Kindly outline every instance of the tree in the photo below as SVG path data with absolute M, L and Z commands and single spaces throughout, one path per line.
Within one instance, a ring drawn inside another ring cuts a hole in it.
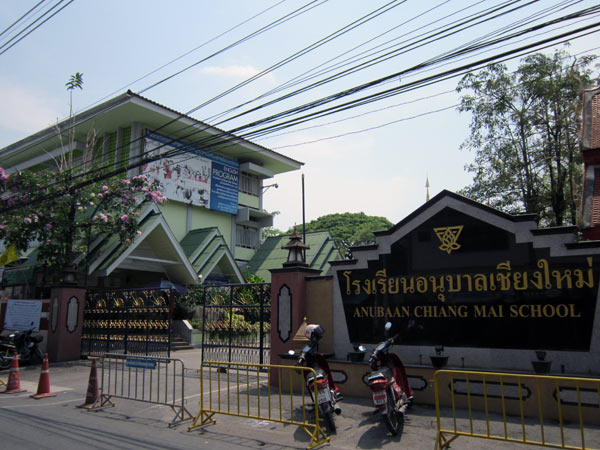
M 317 219 L 306 224 L 306 232 L 329 231 L 336 244 L 343 256 L 347 255 L 349 247 L 372 244 L 375 240 L 373 232 L 378 231 L 386 230 L 394 226 L 389 220 L 383 217 L 373 216 L 368 216 L 362 212 L 359 213 L 339 213 L 322 216 Z
M 143 205 L 148 202 L 159 203 L 166 199 L 153 183 L 148 180 L 144 174 L 130 179 L 113 179 L 105 184 L 96 181 L 101 171 L 89 171 L 86 163 L 87 155 L 92 155 L 95 141 L 89 139 L 80 161 L 74 157 L 72 144 L 67 151 L 67 155 L 54 161 L 55 167 L 51 169 L 31 169 L 8 174 L 0 167 L 0 238 L 6 246 L 14 244 L 20 252 L 36 245 L 38 252 L 38 263 L 60 275 L 66 267 L 87 268 L 90 243 L 100 236 L 118 236 L 123 244 L 128 245 L 139 232 L 137 218 Z M 83 82 L 81 74 L 76 73 L 67 84 L 67 89 L 81 88 Z
M 475 152 L 474 162 L 466 166 L 466 170 L 474 174 L 473 184 L 463 189 L 461 193 L 478 201 L 510 213 L 524 212 L 537 214 L 542 224 L 559 226 L 577 222 L 576 188 L 581 185 L 582 171 L 577 136 L 577 126 L 580 115 L 582 88 L 592 82 L 592 63 L 596 56 L 586 56 L 576 59 L 563 51 L 556 51 L 552 56 L 534 54 L 524 58 L 516 72 L 509 73 L 506 66 L 501 64 L 492 65 L 476 74 L 467 74 L 459 83 L 456 91 L 462 94 L 459 111 L 471 113 L 470 135 L 461 147 Z

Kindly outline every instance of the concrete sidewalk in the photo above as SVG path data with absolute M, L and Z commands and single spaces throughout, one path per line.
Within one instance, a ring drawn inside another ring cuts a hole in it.
M 136 436 L 156 436 L 156 447 L 150 440 L 142 448 L 166 448 L 163 440 L 170 443 L 168 448 L 189 448 L 234 449 L 238 448 L 299 449 L 306 448 L 310 441 L 309 436 L 300 427 L 262 420 L 224 415 L 215 415 L 216 424 L 187 432 L 189 421 L 172 428 L 167 427 L 173 416 L 173 412 L 168 406 L 114 398 L 115 407 L 84 413 L 74 406 L 85 403 L 91 364 L 89 360 L 50 364 L 51 391 L 58 396 L 49 399 L 33 400 L 28 395 L 36 392 L 40 373 L 40 366 L 24 366 L 20 370 L 21 385 L 28 393 L 13 395 L 0 395 L 0 412 L 25 411 L 32 415 L 46 414 L 58 423 L 79 423 L 85 427 L 106 426 L 106 434 L 120 430 L 118 435 L 130 433 Z M 436 413 L 434 407 L 418 404 L 418 391 L 415 397 L 416 403 L 408 410 L 401 432 L 398 436 L 390 435 L 375 410 L 369 398 L 345 397 L 341 404 L 342 414 L 336 417 L 337 434 L 331 436 L 330 448 L 343 449 L 385 449 L 389 448 L 434 449 L 437 431 Z M 177 351 L 171 357 L 181 359 L 185 366 L 185 406 L 195 416 L 199 410 L 200 385 L 199 372 L 201 357 L 201 349 Z M 451 444 L 454 449 L 496 449 L 527 448 L 521 444 L 494 440 L 460 437 Z M 600 449 L 600 431 L 596 429 L 586 430 L 586 448 Z M 481 413 L 472 413 L 475 430 L 485 430 L 485 416 Z M 493 429 L 502 428 L 502 417 L 491 417 Z M 105 448 L 89 444 L 80 448 Z M 0 371 L 0 377 L 6 381 L 8 374 Z M 467 411 L 459 411 L 459 416 L 468 417 Z M 444 410 L 442 415 L 450 415 L 450 411 Z M 577 448 L 578 442 L 568 442 Z M 128 448 L 129 443 L 124 443 L 122 448 Z M 1 428 L 10 426 L 8 421 Z

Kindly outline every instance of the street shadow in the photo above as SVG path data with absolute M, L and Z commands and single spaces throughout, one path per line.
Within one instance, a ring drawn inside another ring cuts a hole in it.
M 389 432 L 382 419 L 382 415 L 377 411 L 372 410 L 370 411 L 363 412 L 359 426 L 366 426 L 368 428 L 360 437 L 356 445 L 357 448 L 366 449 L 377 449 L 391 443 L 399 444 L 401 442 L 405 423 L 409 420 L 405 415 L 404 419 L 400 422 L 398 433 L 397 435 L 393 435 Z

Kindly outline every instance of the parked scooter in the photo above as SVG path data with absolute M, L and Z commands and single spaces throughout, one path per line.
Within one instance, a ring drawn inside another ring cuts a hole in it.
M 398 338 L 398 334 L 376 345 L 370 357 L 369 364 L 373 371 L 365 375 L 362 380 L 371 388 L 374 405 L 382 415 L 382 419 L 387 428 L 393 435 L 397 435 L 406 410 L 413 398 L 413 391 L 409 384 L 403 364 L 397 355 L 388 351 Z M 388 322 L 385 326 L 386 336 L 391 329 L 392 324 Z M 365 351 L 364 347 L 360 346 L 361 350 Z
M 319 416 L 323 418 L 327 427 L 333 435 L 336 431 L 336 427 L 333 414 L 339 415 L 342 411 L 337 404 L 342 398 L 333 380 L 329 366 L 323 354 L 318 352 L 318 344 L 323 334 L 323 330 L 320 325 L 313 324 L 306 326 L 305 335 L 309 340 L 309 343 L 305 345 L 298 357 L 298 364 L 306 367 L 310 367 L 314 369 L 316 373 L 317 393 L 317 399 L 316 404 L 319 411 Z M 312 402 L 315 402 L 314 395 L 314 389 L 315 378 L 312 372 L 308 371 L 304 371 L 305 382 L 307 389 L 310 393 Z M 287 352 L 291 355 L 295 355 L 294 349 Z
M 43 339 L 43 337 L 39 335 L 32 335 L 33 329 L 25 331 L 20 331 L 12 333 L 5 338 L 0 344 L 0 371 L 9 368 L 15 352 L 19 355 L 19 360 L 24 363 L 29 362 L 33 357 L 37 357 L 41 363 L 44 359 L 44 355 L 39 348 L 38 345 Z

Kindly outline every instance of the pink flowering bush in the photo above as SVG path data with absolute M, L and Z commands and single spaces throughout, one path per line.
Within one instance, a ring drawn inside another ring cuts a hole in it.
M 38 261 L 60 274 L 65 266 L 74 264 L 77 255 L 83 255 L 78 266 L 85 267 L 89 244 L 100 236 L 108 237 L 117 236 L 127 246 L 139 235 L 137 218 L 142 207 L 148 203 L 161 203 L 167 199 L 145 175 L 103 184 L 86 178 L 86 174 L 67 171 L 56 173 L 41 171 L 24 171 L 7 175 L 4 169 L 0 168 L 0 238 L 7 245 L 15 244 L 20 251 L 26 250 L 33 242 L 37 242 L 39 251 Z

